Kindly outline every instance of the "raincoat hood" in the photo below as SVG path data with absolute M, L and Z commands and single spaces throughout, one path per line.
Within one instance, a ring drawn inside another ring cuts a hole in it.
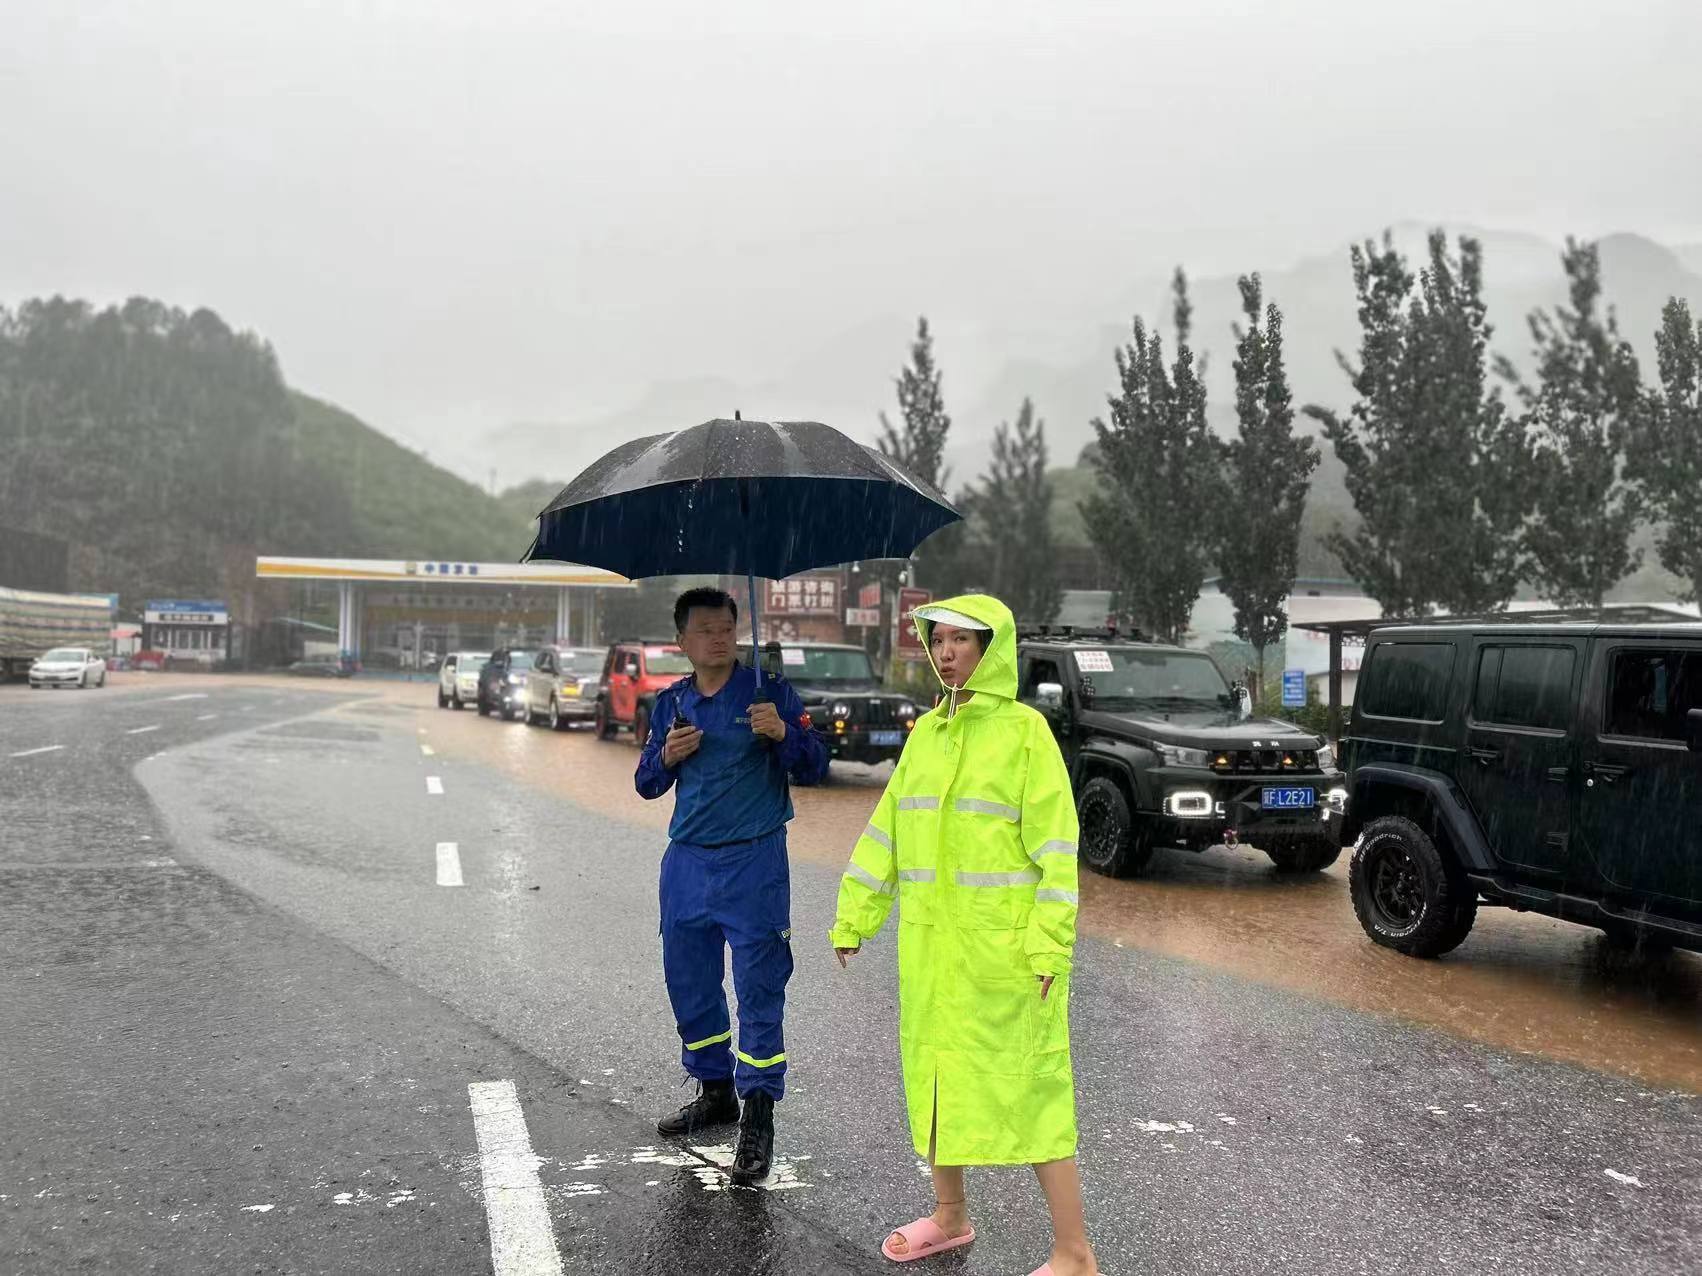
M 930 641 L 933 622 L 928 615 L 936 610 L 956 612 L 992 629 L 992 637 L 979 663 L 962 690 L 1013 701 L 1018 692 L 1018 671 L 1015 617 L 1005 604 L 990 595 L 969 594 L 942 600 L 917 608 L 913 616 L 915 627 L 932 669 L 944 689 L 946 684 L 933 660 Z

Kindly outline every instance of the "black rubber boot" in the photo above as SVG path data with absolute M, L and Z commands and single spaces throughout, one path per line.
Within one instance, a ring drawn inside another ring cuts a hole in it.
M 758 1092 L 750 1095 L 745 1101 L 737 1149 L 730 1175 L 735 1184 L 752 1184 L 765 1179 L 770 1172 L 774 1137 L 773 1113 L 774 1099 L 769 1094 Z
M 736 1123 L 740 1116 L 740 1106 L 735 1094 L 732 1080 L 701 1082 L 699 1095 L 675 1114 L 658 1121 L 658 1134 L 668 1137 L 687 1136 L 710 1128 Z

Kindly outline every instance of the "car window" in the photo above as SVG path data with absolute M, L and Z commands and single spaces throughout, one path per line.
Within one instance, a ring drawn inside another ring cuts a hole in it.
M 658 648 L 648 648 L 645 653 L 647 667 L 650 675 L 670 675 L 677 676 L 692 673 L 692 668 L 690 662 L 683 652 L 676 649 Z
M 1571 647 L 1526 645 L 1486 647 L 1481 651 L 1473 703 L 1473 718 L 1487 724 L 1565 731 L 1570 725 L 1575 654 Z
M 1019 699 L 1031 702 L 1037 699 L 1039 686 L 1045 683 L 1064 685 L 1058 662 L 1051 657 L 1036 657 L 1030 659 L 1024 677 Z
M 533 668 L 540 673 L 554 673 L 554 663 L 551 653 L 546 651 L 538 653 L 533 664 Z
M 1443 721 L 1455 653 L 1452 643 L 1429 643 L 1385 641 L 1375 644 L 1368 659 L 1358 700 L 1367 716 L 1429 722 Z
M 39 659 L 44 662 L 70 662 L 85 661 L 88 653 L 83 649 L 52 649 Z
M 450 654 L 444 659 L 443 666 L 444 669 L 453 669 L 457 667 L 457 658 L 455 654 Z
M 1636 648 L 1613 652 L 1603 734 L 1658 740 L 1684 741 L 1687 712 L 1702 707 L 1702 650 Z
M 595 675 L 602 667 L 604 653 L 594 650 L 574 650 L 561 653 L 558 662 L 562 671 L 580 675 Z
M 532 667 L 534 653 L 528 652 L 517 651 L 509 653 L 507 660 L 507 667 L 512 671 L 525 671 Z

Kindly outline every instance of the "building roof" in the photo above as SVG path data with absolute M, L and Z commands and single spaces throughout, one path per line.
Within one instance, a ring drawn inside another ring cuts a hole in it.
M 259 557 L 256 561 L 256 574 L 259 578 L 334 581 L 367 581 L 431 585 L 558 586 L 632 588 L 631 582 L 620 575 L 597 568 L 571 564 L 539 563 L 471 562 L 439 559 L 397 560 L 274 557 Z
M 1470 614 L 1451 614 L 1422 617 L 1384 617 L 1295 623 L 1292 627 L 1314 633 L 1338 633 L 1345 637 L 1366 637 L 1371 631 L 1403 627 L 1453 627 L 1516 626 L 1522 628 L 1568 626 L 1586 627 L 1652 625 L 1698 625 L 1698 617 L 1679 607 L 1647 604 L 1609 604 L 1599 608 L 1537 609 Z

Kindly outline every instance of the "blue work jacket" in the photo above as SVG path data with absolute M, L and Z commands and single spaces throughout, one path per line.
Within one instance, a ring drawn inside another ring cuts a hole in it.
M 772 674 L 763 675 L 768 700 L 776 705 L 787 728 L 784 741 L 771 741 L 751 731 L 750 710 L 758 686 L 756 670 L 739 663 L 726 684 L 711 697 L 700 694 L 693 676 L 681 680 L 659 694 L 635 777 L 636 791 L 646 799 L 657 799 L 677 784 L 676 804 L 670 827 L 671 839 L 706 847 L 761 838 L 783 827 L 793 816 L 788 781 L 811 786 L 826 778 L 829 762 L 826 746 L 809 725 L 802 703 L 790 683 Z M 698 751 L 671 770 L 662 765 L 663 747 L 678 712 L 705 733 Z

